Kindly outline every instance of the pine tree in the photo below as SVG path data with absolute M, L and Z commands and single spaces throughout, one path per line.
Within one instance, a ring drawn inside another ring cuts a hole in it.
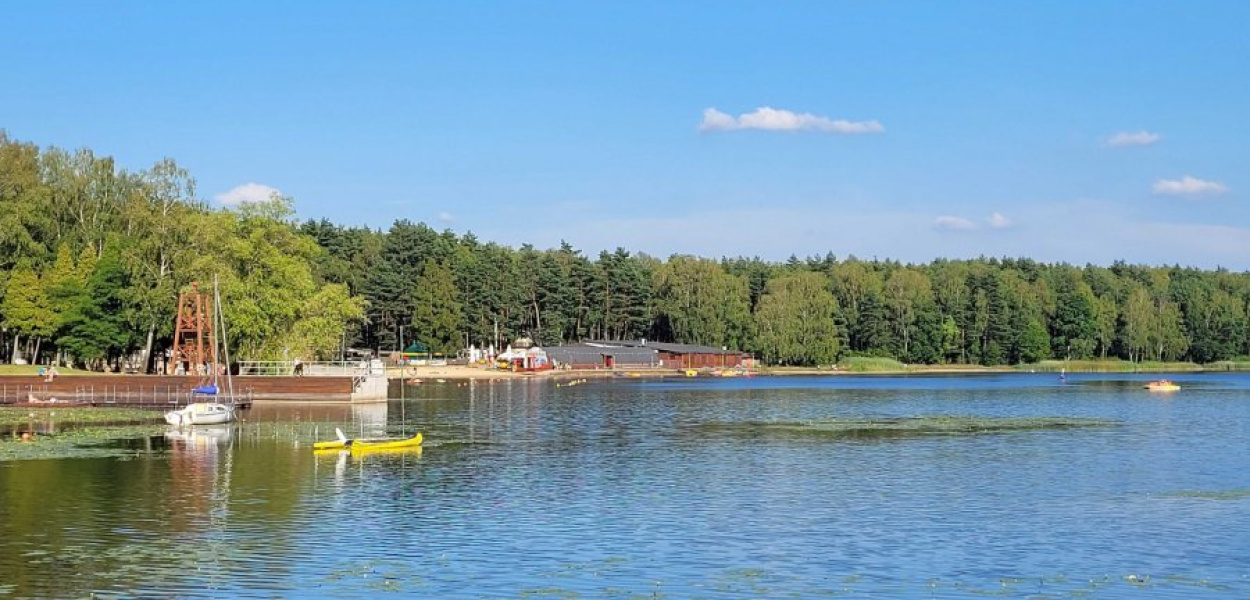
M 436 352 L 453 354 L 462 346 L 462 309 L 454 276 L 449 268 L 432 260 L 428 260 L 423 264 L 422 273 L 418 279 L 413 301 L 414 309 L 411 323 L 413 328 L 412 339 L 419 340 Z

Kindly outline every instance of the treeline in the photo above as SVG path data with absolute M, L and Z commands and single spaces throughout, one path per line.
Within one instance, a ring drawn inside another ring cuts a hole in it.
M 220 274 L 237 355 L 245 359 L 331 357 L 346 346 L 391 352 L 415 341 L 451 355 L 470 344 L 501 346 L 524 334 L 546 345 L 590 339 L 647 339 L 720 346 L 752 352 L 771 365 L 827 365 L 847 356 L 882 356 L 909 363 L 1016 364 L 1051 359 L 1185 360 L 1206 363 L 1250 354 L 1250 273 L 1123 264 L 1080 267 L 1021 259 L 938 260 L 924 266 L 828 256 L 769 263 L 757 258 L 707 259 L 677 254 L 664 260 L 621 249 L 589 257 L 566 243 L 555 249 L 513 248 L 399 219 L 387 230 L 342 226 L 323 220 L 294 223 L 289 198 L 244 205 L 236 210 L 213 210 L 196 200 L 191 178 L 170 160 L 138 173 L 128 173 L 86 151 L 44 150 L 0 138 L 0 314 L 13 354 L 55 355 L 97 365 L 136 355 L 146 364 L 169 345 L 177 290 Z
M 662 260 L 620 249 L 590 258 L 565 243 L 559 249 L 510 248 L 400 220 L 386 232 L 338 226 L 324 220 L 305 222 L 300 228 L 327 249 L 321 269 L 327 280 L 344 284 L 368 301 L 368 321 L 353 339 L 366 347 L 392 349 L 415 339 L 448 353 L 470 344 L 503 344 L 522 334 L 548 345 L 585 339 L 651 339 L 750 350 L 771 365 L 829 365 L 844 356 L 883 356 L 909 363 L 1016 364 L 1052 359 L 1186 360 L 1206 363 L 1250 354 L 1250 274 L 1175 267 L 1151 267 L 1118 263 L 1109 267 L 1045 264 L 1026 259 L 938 260 L 925 265 L 817 257 L 774 263 L 755 258 L 709 259 L 678 255 Z
M 171 343 L 177 294 L 198 280 L 206 290 L 217 275 L 235 355 L 254 359 L 333 356 L 343 344 L 348 324 L 363 319 L 363 300 L 350 296 L 345 286 L 327 282 L 318 272 L 325 253 L 312 238 L 298 233 L 290 198 L 277 198 L 231 210 L 212 210 L 196 198 L 193 179 L 172 160 L 165 159 L 145 171 L 129 172 L 87 150 L 72 152 L 13 141 L 0 131 L 0 336 L 0 345 L 9 361 L 69 364 L 94 368 L 151 370 Z

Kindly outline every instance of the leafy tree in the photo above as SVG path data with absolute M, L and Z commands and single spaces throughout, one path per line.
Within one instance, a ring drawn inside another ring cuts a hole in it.
M 838 309 L 836 300 L 828 288 L 827 279 L 819 273 L 801 272 L 771 279 L 755 313 L 754 323 L 756 344 L 765 361 L 783 365 L 834 363 L 839 352 L 839 338 L 834 328 L 835 316 Z
M 86 292 L 79 297 L 79 302 L 72 307 L 66 319 L 65 332 L 56 342 L 87 365 L 112 364 L 119 369 L 121 358 L 136 346 L 137 338 L 131 325 L 132 310 L 125 300 L 126 289 L 129 284 L 128 275 L 122 263 L 118 246 L 114 243 L 107 245 L 86 284 Z
M 900 341 L 899 356 L 909 357 L 911 340 L 917 329 L 917 315 L 930 309 L 932 301 L 932 289 L 929 279 L 921 272 L 908 269 L 899 269 L 890 275 L 885 285 L 886 304 L 890 312 L 895 338 Z
M 1140 286 L 1135 286 L 1131 291 L 1121 315 L 1121 333 L 1123 346 L 1128 350 L 1128 360 L 1135 362 L 1143 359 L 1145 350 L 1151 346 L 1151 333 L 1157 329 L 1156 322 L 1158 318 L 1154 305 L 1147 290 Z
M 745 278 L 726 274 L 720 264 L 711 260 L 675 255 L 655 270 L 653 282 L 656 313 L 661 337 L 681 342 L 740 347 L 749 321 L 749 294 Z
M 0 309 L 4 316 L 4 325 L 15 332 L 12 359 L 15 363 L 19 357 L 19 336 L 25 336 L 39 340 L 54 333 L 56 328 L 56 315 L 52 310 L 42 282 L 38 276 L 28 263 L 23 262 L 18 264 L 9 278 L 6 287 L 6 292 Z M 36 346 L 35 359 L 39 352 Z
M 1060 276 L 1057 291 L 1057 302 L 1055 314 L 1051 326 L 1051 342 L 1054 355 L 1067 358 L 1090 358 L 1095 347 L 1098 332 L 1095 308 L 1095 299 L 1088 285 L 1079 280 L 1079 275 L 1075 273 L 1066 273 Z

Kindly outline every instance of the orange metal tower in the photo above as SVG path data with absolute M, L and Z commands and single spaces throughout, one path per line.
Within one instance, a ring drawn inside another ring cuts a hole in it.
M 183 373 L 190 375 L 208 375 L 217 364 L 216 344 L 213 323 L 213 312 L 212 299 L 210 295 L 199 292 L 197 283 L 192 283 L 191 292 L 180 292 L 178 300 L 171 360 L 168 366 L 169 374 L 175 374 L 181 366 Z

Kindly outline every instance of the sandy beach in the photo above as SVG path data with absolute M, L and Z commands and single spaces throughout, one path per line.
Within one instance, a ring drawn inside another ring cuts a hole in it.
M 411 379 L 432 380 L 439 379 L 476 380 L 542 378 L 561 379 L 570 379 L 612 377 L 635 373 L 648 377 L 677 376 L 677 372 L 670 369 L 596 370 L 551 370 L 536 372 L 514 372 L 487 368 L 482 366 L 447 365 L 445 366 L 387 367 L 387 376 L 391 379 Z

